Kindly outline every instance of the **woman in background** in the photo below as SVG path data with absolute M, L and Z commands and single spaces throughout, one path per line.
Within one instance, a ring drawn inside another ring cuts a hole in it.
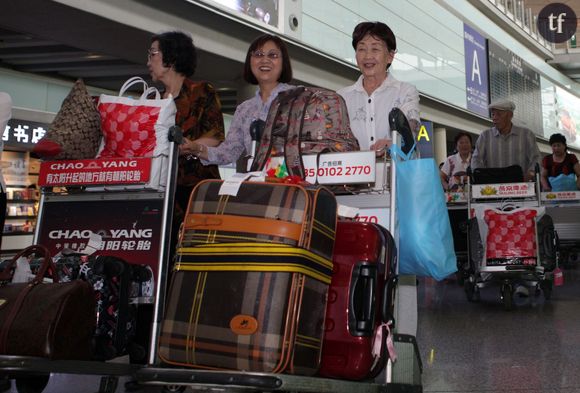
M 465 132 L 459 132 L 454 139 L 456 153 L 448 157 L 444 162 L 441 168 L 440 173 L 441 180 L 444 190 L 449 191 L 463 191 L 463 187 L 467 181 L 467 169 L 470 165 L 472 148 L 472 140 L 471 135 Z
M 580 165 L 576 156 L 567 152 L 567 143 L 564 135 L 557 133 L 550 136 L 549 142 L 553 153 L 544 157 L 542 161 L 541 176 L 541 183 L 543 191 L 573 191 L 580 188 Z

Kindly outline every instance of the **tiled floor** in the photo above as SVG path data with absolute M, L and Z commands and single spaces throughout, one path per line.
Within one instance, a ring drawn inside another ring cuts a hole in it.
M 424 366 L 423 381 L 424 392 L 486 392 L 567 393 L 580 392 L 580 267 L 573 269 L 565 270 L 565 285 L 555 288 L 551 301 L 545 301 L 543 296 L 515 297 L 515 308 L 511 311 L 505 311 L 500 300 L 499 287 L 484 288 L 481 292 L 481 301 L 477 303 L 468 303 L 462 288 L 454 281 L 436 282 L 432 280 L 421 280 L 419 288 L 419 327 L 417 336 Z
M 546 302 L 542 296 L 516 297 L 514 311 L 505 311 L 499 297 L 499 288 L 493 287 L 482 290 L 480 303 L 468 303 L 463 290 L 454 280 L 439 282 L 421 279 L 419 286 L 419 317 L 418 340 L 424 367 L 423 378 L 423 388 L 426 393 L 450 392 L 455 393 L 580 393 L 580 268 L 565 270 L 565 285 L 554 289 L 552 300 Z M 97 393 L 100 379 L 93 376 L 76 376 L 57 374 L 52 376 L 44 393 Z M 140 391 L 145 393 L 160 392 L 159 387 L 149 387 Z M 116 392 L 124 392 L 123 379 Z M 11 392 L 18 392 L 13 385 Z

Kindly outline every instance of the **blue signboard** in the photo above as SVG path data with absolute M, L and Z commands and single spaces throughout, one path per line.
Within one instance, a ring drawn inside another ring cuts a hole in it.
M 488 118 L 489 114 L 488 107 L 489 100 L 488 77 L 487 52 L 486 47 L 486 39 L 476 31 L 466 24 L 464 24 L 464 38 L 466 81 L 466 89 L 467 109 Z
M 420 158 L 429 158 L 434 157 L 433 138 L 433 123 L 430 121 L 421 121 L 416 143 L 417 145 L 417 149 L 420 153 Z

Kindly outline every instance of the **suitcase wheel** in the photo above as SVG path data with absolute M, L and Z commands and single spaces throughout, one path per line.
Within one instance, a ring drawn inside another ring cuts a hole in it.
M 180 393 L 184 392 L 186 387 L 181 385 L 166 385 L 168 386 L 164 386 L 162 390 L 163 393 L 171 393 L 175 392 Z
M 37 376 L 31 376 L 16 378 L 15 382 L 17 391 L 19 393 L 40 393 L 44 390 L 47 385 L 49 381 L 50 375 L 39 375 Z
M 147 266 L 133 265 L 132 268 L 132 277 L 133 281 L 140 283 L 146 282 L 150 280 L 152 277 L 152 272 Z
M 97 272 L 105 275 L 109 277 L 121 276 L 124 272 L 126 268 L 126 262 L 118 258 L 109 256 L 99 256 L 95 264 L 95 268 Z

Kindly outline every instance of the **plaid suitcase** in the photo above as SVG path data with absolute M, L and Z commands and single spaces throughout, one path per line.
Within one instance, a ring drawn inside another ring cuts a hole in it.
M 320 360 L 327 292 L 330 280 L 336 223 L 336 201 L 333 194 L 324 188 L 275 183 L 243 182 L 236 197 L 217 195 L 222 181 L 209 180 L 201 183 L 193 191 L 181 233 L 168 301 L 159 341 L 159 356 L 166 363 L 197 368 L 242 370 L 260 372 L 281 372 L 310 375 L 317 371 Z

